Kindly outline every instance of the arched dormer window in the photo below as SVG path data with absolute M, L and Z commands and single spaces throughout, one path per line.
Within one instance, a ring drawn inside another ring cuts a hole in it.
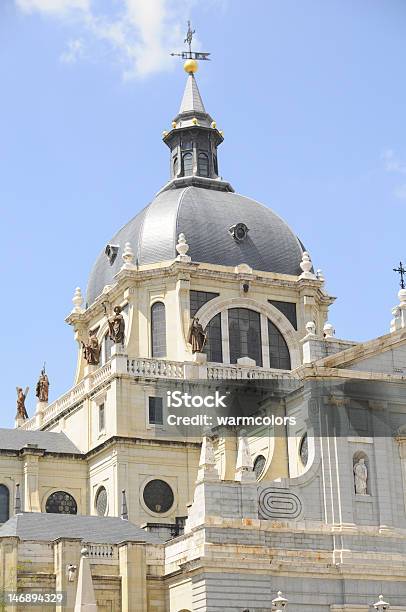
M 155 302 L 151 308 L 151 337 L 152 357 L 162 358 L 166 356 L 166 316 L 164 303 L 160 302 Z
M 0 485 L 0 523 L 6 522 L 9 518 L 9 508 L 10 496 L 8 487 L 4 485 Z
M 207 154 L 200 152 L 198 156 L 198 174 L 203 177 L 208 177 L 209 175 L 209 162 Z
M 191 152 L 190 152 L 183 154 L 183 172 L 184 176 L 191 176 L 193 172 L 193 156 Z

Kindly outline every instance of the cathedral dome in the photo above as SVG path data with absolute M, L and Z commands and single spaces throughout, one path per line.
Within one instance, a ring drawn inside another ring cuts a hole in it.
M 233 266 L 244 263 L 257 270 L 294 275 L 301 274 L 300 263 L 304 249 L 298 239 L 286 223 L 270 209 L 252 199 L 235 193 L 231 185 L 220 177 L 218 169 L 217 148 L 223 141 L 223 133 L 217 129 L 216 123 L 206 111 L 194 75 L 195 70 L 190 69 L 179 111 L 172 123 L 172 130 L 163 132 L 163 140 L 170 150 L 171 180 L 148 205 L 118 232 L 99 256 L 91 273 L 88 285 L 87 300 L 90 305 L 106 286 L 113 283 L 114 276 L 122 266 L 122 255 L 125 243 L 130 242 L 138 265 L 153 264 L 174 259 L 177 255 L 176 246 L 179 234 L 184 233 L 189 247 L 188 255 L 196 262 Z
M 87 300 L 89 304 L 101 293 L 105 285 L 114 283 L 113 278 L 123 264 L 121 257 L 125 243 L 130 242 L 138 265 L 153 264 L 173 259 L 177 256 L 176 247 L 178 235 L 183 232 L 189 245 L 188 253 L 194 261 L 229 266 L 245 263 L 257 270 L 294 275 L 301 274 L 300 264 L 303 249 L 301 243 L 286 223 L 270 209 L 254 200 L 233 192 L 190 185 L 166 190 L 158 194 L 153 201 L 131 220 L 111 239 L 110 244 L 119 248 L 113 264 L 103 250 L 99 256 L 91 273 L 88 285 Z M 241 228 L 241 236 L 235 235 L 235 225 Z

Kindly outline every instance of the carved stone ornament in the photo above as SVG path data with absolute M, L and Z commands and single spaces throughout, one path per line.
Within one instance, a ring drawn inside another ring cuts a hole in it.
M 367 495 L 367 491 L 368 471 L 364 458 L 360 458 L 357 463 L 356 462 L 353 469 L 354 473 L 354 481 L 355 493 L 359 495 Z
M 199 322 L 199 318 L 193 318 L 192 322 L 190 326 L 188 337 L 188 342 L 192 347 L 192 353 L 202 352 L 205 345 L 207 339 L 207 335 L 204 331 L 202 326 Z
M 82 342 L 83 352 L 83 356 L 86 361 L 89 365 L 97 365 L 99 364 L 101 348 L 98 341 L 96 336 L 97 330 L 90 330 L 87 343 Z
M 49 380 L 44 367 L 41 371 L 36 387 L 36 396 L 40 402 L 48 402 L 49 392 Z
M 27 396 L 29 391 L 29 387 L 26 387 L 25 391 L 24 392 L 22 388 L 16 386 L 17 396 L 17 410 L 16 419 L 21 419 L 25 420 L 28 419 L 28 414 L 26 410 L 25 404 L 25 400 Z
M 125 323 L 123 315 L 121 313 L 121 306 L 114 306 L 114 315 L 108 319 L 108 322 L 110 338 L 117 344 L 124 344 L 125 332 Z

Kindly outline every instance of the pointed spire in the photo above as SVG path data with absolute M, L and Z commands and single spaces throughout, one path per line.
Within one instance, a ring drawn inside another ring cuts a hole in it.
M 17 514 L 21 514 L 22 512 L 21 501 L 20 488 L 20 484 L 17 483 L 15 489 L 15 494 L 14 513 Z
M 186 84 L 182 100 L 179 111 L 179 114 L 188 113 L 193 111 L 197 113 L 202 113 L 206 114 L 206 112 L 198 87 L 196 80 L 193 73 L 189 73 Z
M 121 518 L 124 520 L 128 520 L 128 510 L 126 498 L 126 492 L 124 488 L 122 491 L 121 516 Z
M 88 549 L 84 547 L 81 551 L 81 556 L 78 577 L 77 588 L 74 612 L 81 612 L 86 610 L 88 612 L 97 612 L 97 605 L 88 555 Z

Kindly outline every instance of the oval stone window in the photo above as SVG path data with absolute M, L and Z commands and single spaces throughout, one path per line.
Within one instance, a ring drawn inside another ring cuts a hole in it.
M 264 469 L 266 462 L 266 457 L 262 455 L 258 455 L 254 461 L 253 470 L 255 473 L 257 480 L 260 477 Z
M 107 507 L 107 493 L 106 489 L 102 485 L 99 489 L 96 496 L 95 505 L 98 516 L 104 516 L 106 515 Z
M 46 513 L 72 514 L 77 514 L 77 505 L 75 499 L 70 494 L 63 491 L 57 491 L 49 496 L 46 502 Z
M 164 481 L 159 479 L 155 479 L 148 482 L 145 487 L 143 493 L 144 504 L 153 512 L 160 513 L 166 513 L 173 506 L 174 500 L 174 495 L 170 486 Z
M 301 461 L 305 468 L 308 462 L 308 437 L 306 432 L 302 437 L 299 446 L 299 453 Z

